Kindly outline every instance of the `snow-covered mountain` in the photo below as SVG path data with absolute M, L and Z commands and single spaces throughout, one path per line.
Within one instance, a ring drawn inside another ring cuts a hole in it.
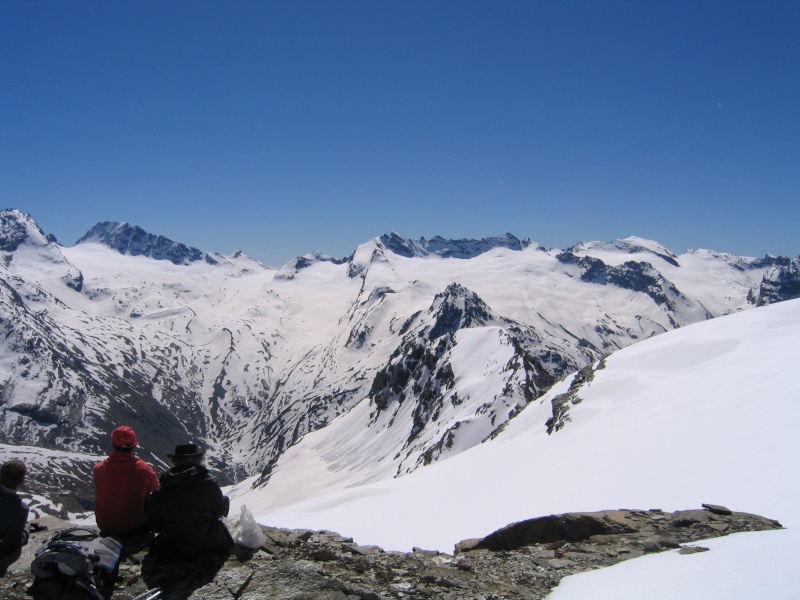
M 0 444 L 72 452 L 79 472 L 107 450 L 107 432 L 123 421 L 138 430 L 144 457 L 159 464 L 174 445 L 192 438 L 210 447 L 209 462 L 228 483 L 248 478 L 256 487 L 267 483 L 286 450 L 343 414 L 354 425 L 349 443 L 330 449 L 333 455 L 356 452 L 369 467 L 359 471 L 359 481 L 405 474 L 465 450 L 491 436 L 543 394 L 554 381 L 593 364 L 611 352 L 672 329 L 797 295 L 798 260 L 781 257 L 747 258 L 700 250 L 677 255 L 656 243 L 636 238 L 550 250 L 508 234 L 478 241 L 408 240 L 394 233 L 365 242 L 344 260 L 313 252 L 274 270 L 240 253 L 227 256 L 207 253 L 121 223 L 99 223 L 73 247 L 64 247 L 40 230 L 33 218 L 13 209 L 0 212 Z M 92 498 L 63 480 L 77 500 L 71 511 L 87 506 Z M 48 488 L 41 476 L 32 472 L 32 490 Z
M 103 222 L 96 225 L 80 238 L 77 243 L 98 242 L 116 250 L 123 254 L 134 256 L 144 256 L 160 260 L 167 260 L 177 265 L 186 265 L 203 259 L 210 264 L 218 264 L 214 258 L 196 248 L 189 247 L 181 243 L 174 242 L 163 236 L 157 236 L 146 232 L 138 226 L 132 226 L 127 223 Z
M 549 514 L 626 508 L 674 510 L 709 502 L 778 519 L 787 529 L 773 532 L 741 534 L 702 543 L 713 550 L 695 559 L 674 552 L 654 555 L 561 581 L 553 599 L 682 598 L 744 600 L 755 598 L 796 599 L 800 578 L 794 561 L 800 536 L 800 480 L 796 476 L 800 450 L 800 408 L 795 373 L 800 356 L 800 298 L 692 325 L 633 345 L 589 366 L 586 372 L 570 375 L 527 406 L 495 438 L 432 466 L 396 479 L 387 470 L 378 478 L 367 454 L 356 452 L 367 442 L 358 427 L 369 416 L 361 406 L 308 436 L 283 456 L 268 487 L 253 489 L 246 482 L 232 490 L 234 509 L 245 503 L 262 523 L 283 527 L 324 528 L 353 536 L 358 543 L 406 551 L 414 546 L 451 553 L 457 541 L 484 536 L 506 524 Z M 554 406 L 562 405 L 566 397 L 569 408 L 558 431 L 549 426 Z

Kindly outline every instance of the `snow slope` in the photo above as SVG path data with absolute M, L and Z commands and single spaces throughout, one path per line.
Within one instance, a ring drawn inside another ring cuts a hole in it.
M 177 441 L 194 441 L 208 448 L 209 464 L 221 481 L 264 485 L 275 475 L 279 483 L 292 470 L 278 465 L 285 450 L 310 448 L 299 440 L 346 414 L 329 433 L 315 439 L 320 478 L 328 490 L 405 474 L 473 447 L 543 394 L 556 380 L 590 365 L 610 352 L 672 329 L 800 294 L 797 259 L 736 257 L 703 251 L 678 256 L 656 242 L 635 238 L 607 242 L 585 242 L 562 252 L 508 235 L 480 240 L 407 240 L 394 233 L 367 241 L 342 261 L 313 252 L 275 271 L 239 253 L 229 256 L 208 253 L 122 223 L 100 223 L 73 248 L 65 248 L 43 233 L 30 215 L 0 210 L 0 443 L 19 448 L 65 450 L 100 456 L 107 448 L 109 431 L 122 422 L 138 430 L 144 459 L 163 462 Z M 308 496 L 307 491 L 284 482 L 277 502 Z M 67 479 L 79 505 L 91 506 L 91 495 Z
M 800 480 L 796 477 L 800 448 L 800 403 L 794 378 L 800 353 L 800 300 L 794 300 L 690 325 L 615 352 L 578 393 L 582 401 L 571 406 L 568 423 L 549 436 L 545 424 L 552 398 L 568 389 L 569 379 L 557 384 L 547 395 L 528 406 L 498 437 L 441 462 L 398 478 L 357 485 L 370 457 L 350 458 L 349 477 L 333 477 L 328 471 L 348 471 L 347 465 L 326 462 L 314 450 L 327 444 L 325 436 L 348 419 L 343 415 L 327 429 L 312 433 L 285 455 L 270 486 L 246 492 L 246 483 L 232 490 L 234 508 L 247 503 L 262 524 L 331 529 L 354 536 L 358 542 L 404 551 L 416 546 L 450 552 L 460 539 L 482 536 L 508 523 L 547 514 L 620 508 L 661 508 L 665 510 L 696 508 L 706 501 L 780 520 L 787 530 L 711 541 L 712 552 L 688 557 L 667 553 L 568 581 L 554 598 L 611 597 L 795 598 L 800 581 L 789 562 L 800 542 Z M 683 578 L 704 577 L 704 587 L 688 595 L 652 574 L 662 568 Z M 639 594 L 618 595 L 621 580 L 626 588 L 632 572 L 641 585 Z M 655 580 L 664 590 L 661 596 L 652 595 Z M 598 596 L 597 585 L 608 591 Z

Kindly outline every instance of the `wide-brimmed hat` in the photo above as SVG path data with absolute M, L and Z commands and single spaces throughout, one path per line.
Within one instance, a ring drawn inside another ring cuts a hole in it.
M 132 448 L 136 446 L 137 442 L 137 438 L 133 429 L 127 426 L 119 426 L 111 434 L 111 440 L 113 445 L 120 448 Z
M 167 454 L 169 459 L 173 459 L 177 457 L 199 457 L 204 455 L 204 451 L 199 449 L 195 444 L 182 444 L 176 446 L 173 454 Z

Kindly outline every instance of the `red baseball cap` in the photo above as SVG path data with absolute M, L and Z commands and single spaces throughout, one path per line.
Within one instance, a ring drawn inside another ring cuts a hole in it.
M 136 434 L 132 428 L 125 426 L 120 426 L 111 433 L 111 441 L 115 446 L 123 448 L 132 448 L 136 446 L 137 442 Z

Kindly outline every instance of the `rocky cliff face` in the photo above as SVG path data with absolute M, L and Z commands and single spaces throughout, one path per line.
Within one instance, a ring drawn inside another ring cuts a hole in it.
M 765 273 L 754 300 L 757 306 L 762 306 L 800 297 L 800 257 L 772 267 Z
M 150 555 L 144 549 L 123 560 L 110 600 L 130 600 L 161 586 L 163 600 L 248 600 L 383 600 L 409 598 L 540 600 L 565 576 L 658 552 L 690 554 L 707 550 L 695 542 L 738 532 L 778 529 L 782 526 L 772 519 L 706 504 L 704 509 L 667 512 L 656 510 L 621 510 L 546 516 L 510 525 L 481 539 L 462 541 L 452 555 L 417 548 L 411 553 L 392 552 L 373 546 L 362 546 L 350 538 L 328 531 L 290 530 L 262 527 L 268 541 L 255 554 L 204 559 L 190 562 Z M 35 533 L 22 559 L 12 566 L 7 577 L 0 580 L 0 593 L 5 600 L 46 599 L 76 600 L 82 596 L 74 595 L 59 582 L 35 582 L 28 569 L 35 550 L 51 531 Z M 62 524 L 51 518 L 46 522 L 53 531 Z

